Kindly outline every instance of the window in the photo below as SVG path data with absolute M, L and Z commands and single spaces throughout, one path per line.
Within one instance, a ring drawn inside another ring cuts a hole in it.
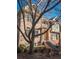
M 29 34 L 29 30 L 26 30 L 26 33 Z
M 29 20 L 31 23 L 32 19 L 31 15 L 29 15 L 29 16 Z
M 51 38 L 52 40 L 56 40 L 56 34 L 52 33 L 51 34 Z
M 52 31 L 59 32 L 59 24 L 54 24 L 56 25 L 52 25 Z
M 27 13 L 26 12 L 25 17 L 26 20 L 31 22 L 32 20 L 31 15 Z
M 53 33 L 51 33 L 51 39 L 54 40 L 58 40 L 59 38 L 59 34 Z
M 26 33 L 29 34 L 30 28 L 28 27 L 27 26 Z
M 56 37 L 56 39 L 59 39 L 59 34 L 57 34 Z
M 35 30 L 35 35 L 39 34 L 39 30 Z

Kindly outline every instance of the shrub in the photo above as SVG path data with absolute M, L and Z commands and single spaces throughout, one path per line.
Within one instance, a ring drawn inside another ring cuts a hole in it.
M 20 53 L 21 51 L 20 47 L 17 47 L 17 53 Z
M 18 53 L 25 52 L 27 51 L 26 46 L 24 44 L 20 44 L 20 45 L 17 49 L 17 51 Z

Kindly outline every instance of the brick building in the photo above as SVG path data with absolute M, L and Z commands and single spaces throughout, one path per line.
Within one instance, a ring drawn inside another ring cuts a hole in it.
M 60 40 L 60 21 L 55 21 L 57 22 L 53 21 L 58 18 L 59 17 L 55 17 L 54 20 L 51 20 L 51 21 L 44 17 L 42 17 L 36 25 L 35 28 L 35 34 L 39 34 L 39 33 L 43 32 L 48 28 L 49 22 L 53 22 L 52 23 L 54 22 L 54 26 L 53 24 L 52 27 L 44 34 L 40 36 L 35 37 L 34 43 L 37 44 L 41 41 L 41 43 L 45 40 L 51 40 L 52 42 L 56 42 L 54 43 L 58 45 Z M 30 7 L 26 6 L 22 8 L 24 9 L 23 10 L 25 17 L 24 16 L 25 19 L 26 31 L 27 35 L 29 31 L 32 26 L 32 21 L 29 8 Z M 20 27 L 23 32 L 24 32 L 24 27 L 23 18 L 21 13 L 19 10 L 18 15 L 17 20 L 18 18 L 17 25 L 18 23 Z M 17 31 L 17 38 L 19 41 L 19 45 L 22 44 L 26 44 L 27 45 L 28 44 L 23 37 L 19 31 Z M 40 13 L 39 12 L 36 14 L 36 18 L 38 18 Z M 33 7 L 34 8 L 35 8 L 34 4 Z M 60 20 L 60 19 L 59 18 L 59 20 Z

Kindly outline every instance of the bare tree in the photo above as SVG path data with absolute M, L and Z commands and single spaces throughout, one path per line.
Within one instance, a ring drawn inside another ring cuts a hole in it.
M 42 16 L 56 7 L 61 1 L 62 0 L 37 0 L 34 2 L 31 0 L 17 0 L 18 4 L 20 8 L 20 12 L 21 12 L 23 18 L 24 32 L 21 30 L 20 25 L 21 24 L 17 24 L 17 28 L 18 30 L 22 35 L 26 41 L 30 44 L 29 53 L 32 53 L 33 48 L 34 44 L 34 40 L 36 36 L 39 36 L 45 34 L 51 27 L 53 23 L 49 22 L 49 26 L 46 30 L 45 32 L 40 33 L 36 35 L 35 34 L 35 27 L 36 25 L 42 17 Z M 23 9 L 24 5 L 25 6 L 28 5 L 30 12 L 30 13 L 32 20 L 32 26 L 28 34 L 26 33 L 26 29 L 25 26 L 26 28 L 25 21 L 25 17 Z M 39 14 L 40 14 L 38 18 L 36 20 L 36 15 L 38 12 L 39 9 Z M 36 6 L 34 10 L 32 8 L 32 4 L 34 4 Z M 51 20 L 55 17 L 52 17 L 48 20 Z M 21 21 L 18 19 L 17 19 L 18 21 L 17 22 Z M 33 11 L 34 11 L 34 12 L 33 13 Z M 17 14 L 17 16 L 18 16 L 18 15 Z

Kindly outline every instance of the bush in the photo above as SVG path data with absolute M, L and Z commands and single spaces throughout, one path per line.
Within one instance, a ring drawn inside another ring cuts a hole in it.
M 21 51 L 20 47 L 17 47 L 17 53 L 20 53 Z
M 22 53 L 27 51 L 26 46 L 23 44 L 21 44 L 17 49 L 17 53 L 21 53 L 22 51 Z

